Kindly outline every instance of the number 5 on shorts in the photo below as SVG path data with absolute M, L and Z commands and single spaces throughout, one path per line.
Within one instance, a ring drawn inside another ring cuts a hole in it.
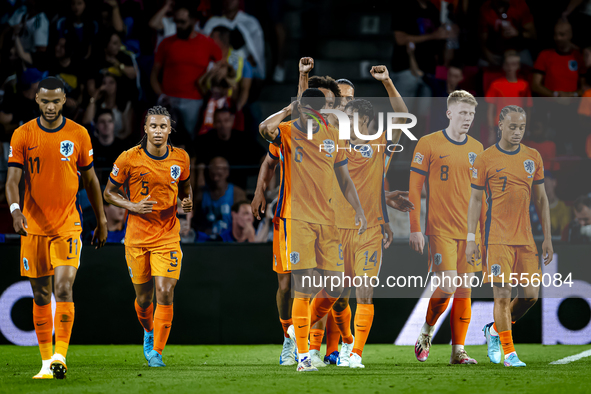
M 178 265 L 178 258 L 176 256 L 177 251 L 171 251 L 170 254 L 171 261 L 172 260 L 174 261 L 170 263 L 171 268 L 172 267 L 177 267 Z

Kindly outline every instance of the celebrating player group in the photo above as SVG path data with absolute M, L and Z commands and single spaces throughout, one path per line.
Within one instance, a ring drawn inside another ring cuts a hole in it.
M 260 133 L 269 143 L 269 154 L 262 166 L 252 207 L 257 218 L 265 207 L 264 193 L 276 166 L 280 163 L 281 184 L 274 219 L 273 269 L 278 275 L 277 307 L 285 336 L 280 365 L 297 365 L 297 371 L 314 371 L 329 364 L 364 369 L 361 356 L 374 316 L 372 288 L 366 285 L 356 289 L 357 305 L 354 321 L 355 331 L 351 332 L 351 313 L 348 304 L 350 288 L 305 287 L 304 277 L 378 276 L 382 262 L 382 250 L 390 245 L 392 238 L 385 204 L 410 214 L 410 247 L 418 253 L 424 254 L 425 241 L 420 224 L 421 193 L 425 184 L 427 188 L 427 214 L 426 225 L 428 269 L 435 276 L 452 278 L 452 282 L 442 281 L 431 296 L 424 324 L 419 333 L 415 348 L 417 361 L 427 361 L 436 324 L 453 296 L 451 315 L 452 345 L 450 364 L 477 364 L 476 360 L 468 356 L 464 344 L 471 316 L 471 278 L 481 270 L 486 278 L 494 278 L 494 321 L 484 327 L 490 361 L 499 364 L 504 351 L 504 366 L 523 367 L 513 347 L 511 327 L 537 301 L 538 287 L 519 284 L 519 295 L 511 301 L 511 274 L 530 277 L 541 272 L 529 220 L 529 205 L 533 185 L 535 206 L 542 221 L 545 240 L 542 246 L 544 264 L 552 261 L 549 206 L 543 185 L 543 162 L 538 152 L 521 144 L 526 124 L 525 112 L 518 106 L 507 106 L 500 112 L 498 143 L 484 151 L 482 144 L 468 135 L 478 103 L 470 93 L 460 90 L 452 92 L 447 99 L 448 128 L 421 137 L 413 155 L 408 192 L 385 192 L 384 182 L 392 150 L 373 151 L 372 144 L 389 147 L 399 142 L 400 132 L 393 134 L 391 141 L 370 139 L 374 111 L 370 101 L 354 98 L 354 85 L 346 79 L 335 80 L 328 76 L 307 78 L 314 65 L 312 58 L 301 58 L 298 100 L 260 123 Z M 373 77 L 385 85 L 394 112 L 405 113 L 407 108 L 389 77 L 385 66 L 375 66 L 370 70 Z M 339 118 L 323 110 L 340 109 L 350 118 L 350 141 L 339 140 Z M 323 360 L 318 354 L 325 326 L 327 333 L 327 353 Z M 355 127 L 367 140 L 352 134 Z M 486 189 L 486 207 L 481 203 Z M 338 352 L 339 333 L 343 341 Z
M 373 288 L 366 282 L 356 289 L 357 306 L 354 317 L 349 306 L 350 286 L 326 286 L 334 278 L 379 277 L 384 250 L 393 240 L 386 206 L 410 214 L 410 247 L 422 255 L 426 250 L 428 270 L 437 276 L 460 277 L 459 286 L 441 284 L 433 293 L 415 347 L 416 360 L 427 361 L 436 323 L 453 297 L 451 313 L 452 345 L 450 364 L 476 364 L 463 347 L 471 316 L 470 278 L 482 270 L 485 280 L 493 278 L 494 320 L 483 328 L 491 363 L 501 363 L 503 351 L 505 367 L 523 367 L 512 342 L 511 328 L 537 301 L 538 288 L 530 285 L 519 286 L 519 296 L 511 300 L 511 274 L 530 276 L 542 272 L 528 217 L 531 193 L 544 230 L 543 261 L 548 265 L 552 259 L 549 206 L 543 183 L 543 164 L 539 152 L 521 144 L 527 120 L 522 107 L 508 106 L 500 111 L 498 143 L 488 149 L 468 135 L 478 103 L 467 91 L 452 91 L 447 100 L 448 127 L 420 138 L 412 157 L 409 191 L 385 191 L 386 175 L 401 137 L 401 130 L 375 137 L 374 107 L 370 101 L 355 98 L 355 87 L 349 80 L 307 76 L 314 67 L 313 58 L 301 58 L 297 99 L 259 124 L 259 132 L 269 143 L 269 151 L 260 170 L 251 212 L 259 219 L 266 208 L 265 192 L 279 164 L 280 185 L 273 217 L 273 268 L 278 277 L 277 306 L 284 337 L 280 365 L 297 365 L 297 372 L 317 371 L 331 363 L 341 367 L 365 368 L 361 358 L 374 319 Z M 20 274 L 29 278 L 34 295 L 33 318 L 43 366 L 34 379 L 62 379 L 67 375 L 66 357 L 74 320 L 73 282 L 80 267 L 82 219 L 76 196 L 81 177 L 98 223 L 92 239 L 98 249 L 106 242 L 107 230 L 103 201 L 126 209 L 128 216 L 124 258 L 136 294 L 135 309 L 143 331 L 143 353 L 150 367 L 165 367 L 162 356 L 172 325 L 174 289 L 180 277 L 182 263 L 177 206 L 190 213 L 193 199 L 189 154 L 169 142 L 173 120 L 165 107 L 151 107 L 144 120 L 144 136 L 138 145 L 120 154 L 114 165 L 103 194 L 93 167 L 93 150 L 87 130 L 61 114 L 66 98 L 63 82 L 50 76 L 39 83 L 36 99 L 42 115 L 16 129 L 10 144 L 6 192 L 15 231 L 21 235 Z M 384 86 L 393 112 L 408 113 L 407 106 L 394 85 L 385 66 L 373 66 L 369 73 Z M 331 110 L 340 110 L 349 118 L 349 140 L 339 139 L 340 120 Z M 420 226 L 421 192 L 427 186 L 427 213 L 425 237 Z M 56 294 L 55 350 L 53 344 L 52 291 Z M 320 356 L 320 345 L 326 329 L 327 356 Z M 20 204 L 19 183 L 24 175 L 24 202 Z M 406 124 L 407 118 L 395 118 L 395 123 Z

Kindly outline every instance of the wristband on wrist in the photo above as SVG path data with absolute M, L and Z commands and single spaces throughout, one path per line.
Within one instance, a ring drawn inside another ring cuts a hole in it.
M 19 211 L 20 209 L 20 207 L 18 203 L 13 203 L 12 205 L 11 203 L 10 210 L 11 215 L 13 212 L 14 211 L 18 209 Z
M 475 234 L 473 233 L 468 233 L 467 238 L 467 242 L 474 241 L 475 241 Z

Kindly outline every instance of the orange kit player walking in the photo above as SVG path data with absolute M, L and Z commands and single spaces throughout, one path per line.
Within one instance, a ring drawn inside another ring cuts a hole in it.
M 415 357 L 423 363 L 428 358 L 435 325 L 438 319 L 448 306 L 450 296 L 454 296 L 451 314 L 452 344 L 451 364 L 477 364 L 476 360 L 469 358 L 464 349 L 464 343 L 471 317 L 471 297 L 470 278 L 481 269 L 479 261 L 465 261 L 465 239 L 466 225 L 465 220 L 468 210 L 471 169 L 476 157 L 483 149 L 482 144 L 471 137 L 467 135 L 474 118 L 477 102 L 470 93 L 461 90 L 452 92 L 447 99 L 447 116 L 450 121 L 446 129 L 422 137 L 416 145 L 412 162 L 409 186 L 410 200 L 417 208 L 410 212 L 410 246 L 414 250 L 423 254 L 424 240 L 420 225 L 420 215 L 421 193 L 425 179 L 427 183 L 427 200 L 426 229 L 425 233 L 428 237 L 428 259 L 429 271 L 440 278 L 440 285 L 431 296 L 425 321 L 415 345 Z M 457 276 L 463 277 L 463 283 L 456 289 L 453 279 Z
M 104 193 L 105 200 L 111 204 L 127 209 L 129 214 L 125 242 L 126 259 L 130 275 L 136 294 L 135 307 L 139 321 L 144 329 L 144 355 L 150 367 L 163 367 L 162 354 L 170 332 L 173 316 L 173 296 L 175 287 L 180 275 L 183 254 L 180 245 L 180 225 L 177 215 L 177 199 L 181 197 L 183 212 L 190 212 L 192 208 L 192 190 L 190 184 L 190 162 L 188 154 L 182 149 L 172 147 L 169 137 L 172 130 L 171 123 L 171 116 L 165 108 L 157 106 L 151 108 L 146 116 L 144 130 L 146 134 L 139 145 L 122 153 L 115 162 L 109 181 Z M 157 306 L 155 312 L 152 301 L 154 296 L 154 282 L 155 280 Z M 122 186 L 127 190 L 128 199 L 123 197 L 119 191 Z
M 526 113 L 521 107 L 511 105 L 503 108 L 500 113 L 499 126 L 501 137 L 500 141 L 477 156 L 472 173 L 472 192 L 469 205 L 466 258 L 470 260 L 476 251 L 475 232 L 481 209 L 483 192 L 486 191 L 487 205 L 484 233 L 485 263 L 483 267 L 484 284 L 492 281 L 494 300 L 494 323 L 489 323 L 483 328 L 487 341 L 489 359 L 494 363 L 501 363 L 500 346 L 504 353 L 504 365 L 508 367 L 525 367 L 516 354 L 512 338 L 511 325 L 523 316 L 537 301 L 539 290 L 532 279 L 541 279 L 540 259 L 532 234 L 529 210 L 532 188 L 534 192 L 534 203 L 542 224 L 544 239 L 542 246 L 544 264 L 548 265 L 553 260 L 553 249 L 551 239 L 551 222 L 549 204 L 544 185 L 544 172 L 542 158 L 538 151 L 521 144 L 526 126 Z M 511 302 L 511 289 L 517 285 L 518 295 Z
M 326 103 L 325 95 L 319 89 L 307 89 L 297 104 L 297 111 L 301 116 L 289 125 L 282 123 L 284 118 L 291 115 L 291 105 L 268 118 L 259 125 L 259 131 L 264 138 L 281 146 L 284 170 L 281 186 L 282 199 L 278 201 L 277 213 L 280 217 L 281 253 L 285 255 L 286 270 L 291 270 L 295 296 L 292 311 L 293 326 L 289 326 L 288 333 L 297 343 L 299 355 L 298 372 L 317 371 L 311 362 L 308 344 L 309 328 L 327 313 L 343 291 L 342 284 L 333 282 L 343 271 L 342 264 L 338 265 L 338 250 L 339 238 L 335 223 L 335 214 L 332 205 L 333 181 L 337 181 L 348 202 L 354 207 L 356 224 L 360 226 L 359 233 L 366 231 L 366 220 L 353 183 L 348 172 L 345 146 L 338 146 L 338 131 L 327 124 L 318 112 Z M 316 122 L 309 140 L 306 131 L 308 119 Z M 319 274 L 324 284 L 314 286 L 309 279 Z M 316 288 L 321 290 L 311 308 L 310 298 Z
M 21 235 L 21 275 L 29 278 L 34 294 L 33 318 L 42 360 L 42 370 L 33 378 L 38 379 L 64 378 L 67 372 L 66 357 L 74 320 L 73 284 L 80 264 L 82 222 L 81 211 L 77 201 L 80 174 L 99 225 L 94 233 L 93 242 L 97 241 L 97 248 L 103 245 L 107 237 L 107 222 L 103 208 L 100 186 L 93 167 L 93 151 L 90 138 L 86 129 L 61 115 L 66 99 L 64 85 L 59 79 L 51 77 L 42 80 L 39 84 L 36 100 L 42 115 L 16 129 L 12 137 L 9 154 L 6 192 L 15 231 Z M 51 304 L 52 276 L 56 300 L 55 329 L 56 342 L 54 355 L 52 346 L 53 324 Z M 24 170 L 25 192 L 22 210 L 19 204 L 19 183 Z

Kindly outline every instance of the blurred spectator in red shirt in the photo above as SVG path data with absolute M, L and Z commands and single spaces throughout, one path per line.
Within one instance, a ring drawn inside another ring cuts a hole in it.
M 572 42 L 572 30 L 570 25 L 566 20 L 562 19 L 555 25 L 554 35 L 555 48 L 542 51 L 539 55 L 534 65 L 534 74 L 532 80 L 532 90 L 540 96 L 551 97 L 566 97 L 581 96 L 582 75 L 587 71 L 580 51 L 576 48 Z
M 516 51 L 508 51 L 505 55 L 503 63 L 503 69 L 506 76 L 493 81 L 485 95 L 485 99 L 488 104 L 488 116 L 489 136 L 488 145 L 493 145 L 496 141 L 497 135 L 496 131 L 501 110 L 506 106 L 511 105 L 516 105 L 524 108 L 529 116 L 530 112 L 528 109 L 532 107 L 533 103 L 530 87 L 528 82 L 517 75 L 520 68 L 520 58 Z
M 535 39 L 536 33 L 534 25 L 533 17 L 525 0 L 488 0 L 481 6 L 480 13 L 480 35 L 482 54 L 481 64 L 487 66 L 493 65 L 500 66 L 503 59 L 503 54 L 508 50 L 516 50 L 519 54 L 523 63 L 529 65 L 533 63 L 531 55 L 527 49 L 527 41 Z
M 203 103 L 203 99 L 198 87 L 198 81 L 206 71 L 210 61 L 218 62 L 222 56 L 222 52 L 212 39 L 194 30 L 197 19 L 194 7 L 177 3 L 175 7 L 174 18 L 176 26 L 176 34 L 163 40 L 158 47 L 151 76 L 151 84 L 155 93 L 160 96 L 158 101 L 160 105 L 170 107 L 173 117 L 177 123 L 177 130 L 182 133 L 187 133 L 194 139 L 200 110 Z M 160 82 L 159 77 L 162 71 L 162 82 Z

